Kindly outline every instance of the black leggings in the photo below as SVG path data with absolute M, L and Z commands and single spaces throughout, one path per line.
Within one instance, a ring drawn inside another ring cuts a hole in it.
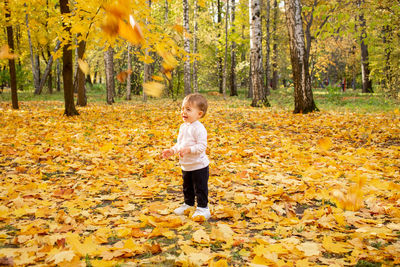
M 182 171 L 183 180 L 183 184 L 184 202 L 190 206 L 194 206 L 195 200 L 195 195 L 197 198 L 197 206 L 203 208 L 207 207 L 208 203 L 208 188 L 209 170 L 208 166 L 199 170 L 189 171 Z

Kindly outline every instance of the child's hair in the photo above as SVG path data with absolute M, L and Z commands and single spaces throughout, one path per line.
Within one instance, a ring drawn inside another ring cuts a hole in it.
M 207 111 L 208 107 L 208 103 L 206 98 L 202 95 L 198 93 L 194 93 L 187 95 L 183 100 L 183 102 L 187 102 L 191 104 L 195 104 L 197 108 L 201 110 L 203 112 L 202 117 L 204 117 Z

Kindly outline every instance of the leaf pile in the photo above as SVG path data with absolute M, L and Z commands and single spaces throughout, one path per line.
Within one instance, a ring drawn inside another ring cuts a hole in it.
M 57 102 L 35 102 L 23 103 L 23 109 L 15 112 L 5 103 L 0 103 L 0 173 L 0 265 L 22 265 L 37 264 L 71 266 L 79 264 L 95 266 L 113 266 L 124 263 L 133 266 L 140 264 L 184 265 L 241 266 L 251 263 L 280 266 L 307 266 L 318 265 L 333 266 L 354 265 L 360 262 L 376 262 L 388 265 L 400 264 L 400 118 L 398 112 L 366 115 L 322 112 L 306 115 L 297 115 L 269 109 L 253 109 L 245 107 L 229 108 L 218 102 L 211 102 L 209 111 L 203 122 L 208 131 L 208 153 L 210 161 L 209 199 L 213 218 L 206 222 L 195 222 L 188 217 L 195 211 L 181 217 L 171 213 L 182 201 L 180 168 L 176 159 L 162 161 L 159 155 L 162 150 L 173 145 L 181 121 L 179 103 L 171 103 L 166 100 L 156 100 L 145 105 L 137 103 L 112 105 L 93 104 L 80 109 L 80 116 L 72 118 L 62 116 L 64 104 Z

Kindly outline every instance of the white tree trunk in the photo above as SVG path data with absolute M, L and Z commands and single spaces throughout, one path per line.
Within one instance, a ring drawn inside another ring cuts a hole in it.
M 264 105 L 269 106 L 269 104 L 264 91 L 263 80 L 263 71 L 262 48 L 262 38 L 261 15 L 261 10 L 260 8 L 261 0 L 250 0 L 250 36 L 251 34 L 250 43 L 250 57 L 251 79 L 251 83 L 250 87 L 253 94 L 252 103 L 251 105 L 257 107 Z
M 225 100 L 226 98 L 226 88 L 228 72 L 227 71 L 228 50 L 228 25 L 229 19 L 228 21 L 229 13 L 229 0 L 227 0 L 226 3 L 225 25 L 225 49 L 224 66 L 223 85 L 223 96 Z
M 194 23 L 193 42 L 193 53 L 196 54 L 198 53 L 197 43 L 198 41 L 197 37 L 198 23 L 197 13 L 198 11 L 198 1 L 196 0 L 194 2 L 194 19 L 193 17 Z M 198 84 L 197 69 L 198 63 L 197 59 L 194 59 L 193 64 L 193 90 L 196 94 L 198 91 Z
M 31 61 L 33 78 L 34 82 L 35 91 L 39 91 L 40 81 L 38 65 L 36 63 L 34 59 L 32 43 L 31 38 L 29 23 L 28 19 L 28 15 L 27 13 L 25 17 L 27 30 L 29 46 L 30 50 L 30 57 Z

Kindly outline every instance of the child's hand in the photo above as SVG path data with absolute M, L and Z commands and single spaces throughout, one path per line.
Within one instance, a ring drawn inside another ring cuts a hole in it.
M 174 154 L 174 151 L 171 149 L 167 149 L 162 152 L 162 156 L 165 160 L 166 159 L 170 157 Z
M 182 157 L 187 154 L 191 153 L 191 151 L 190 147 L 186 147 L 181 149 L 178 151 L 180 157 Z

